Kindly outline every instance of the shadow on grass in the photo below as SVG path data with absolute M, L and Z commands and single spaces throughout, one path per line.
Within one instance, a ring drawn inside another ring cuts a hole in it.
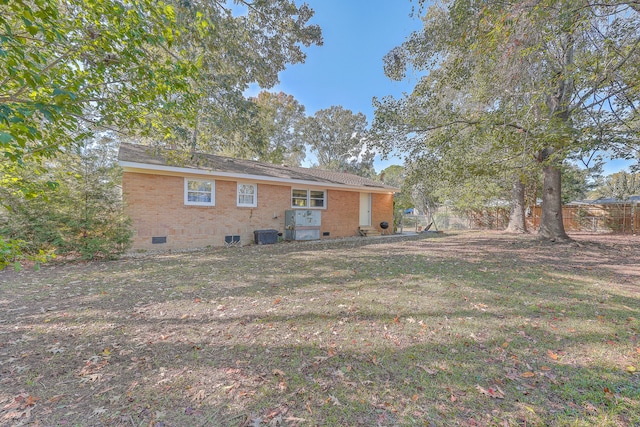
M 632 425 L 640 422 L 640 378 L 624 370 L 627 365 L 637 364 L 639 302 L 637 283 L 631 280 L 628 287 L 618 287 L 617 262 L 602 267 L 589 252 L 568 248 L 549 263 L 548 247 L 529 240 L 502 238 L 443 239 L 315 246 L 287 245 L 277 248 L 262 247 L 56 267 L 36 273 L 12 274 L 2 286 L 0 325 L 0 409 L 4 422 L 10 409 L 24 411 L 24 421 L 49 425 L 261 425 L 353 425 L 564 425 L 578 422 L 593 425 Z M 27 397 L 14 401 L 23 394 L 40 400 L 26 406 Z

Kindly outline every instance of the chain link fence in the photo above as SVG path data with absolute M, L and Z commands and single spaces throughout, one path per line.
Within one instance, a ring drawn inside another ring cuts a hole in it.
M 396 224 L 396 231 L 401 233 L 412 232 L 457 230 L 478 229 L 502 229 L 507 227 L 509 211 L 505 208 L 485 209 L 481 211 L 467 212 L 462 212 L 446 205 L 442 205 L 425 214 L 413 213 L 409 214 L 402 212 L 398 213 Z
M 412 232 L 458 230 L 502 230 L 507 227 L 509 219 L 509 207 L 488 208 L 474 211 L 461 211 L 442 204 L 426 214 L 421 214 L 398 212 L 396 216 L 396 232 L 403 233 Z M 621 233 L 636 233 L 640 228 L 640 206 L 636 203 L 616 203 L 599 205 L 570 205 L 563 207 L 563 221 L 566 232 Z M 539 228 L 541 213 L 541 206 L 534 206 L 526 209 L 526 219 L 528 228 L 533 231 Z

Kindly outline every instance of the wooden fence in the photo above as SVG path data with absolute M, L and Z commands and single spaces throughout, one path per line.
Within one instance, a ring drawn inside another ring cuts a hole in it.
M 629 203 L 616 203 L 614 204 L 592 205 L 570 205 L 563 207 L 562 211 L 564 228 L 568 232 L 574 231 L 595 232 L 636 233 L 640 228 L 640 206 Z M 530 229 L 535 229 L 539 228 L 541 213 L 541 206 L 530 207 L 527 224 Z
M 613 203 L 598 205 L 572 205 L 564 206 L 562 211 L 564 227 L 567 232 L 623 233 L 635 233 L 640 231 L 640 205 L 632 203 Z M 423 226 L 432 222 L 435 228 L 441 230 L 468 229 L 491 229 L 502 230 L 507 227 L 509 218 L 509 208 L 505 207 L 488 208 L 481 210 L 466 212 L 461 212 L 446 206 L 441 206 L 434 210 L 432 217 L 420 216 L 407 216 L 402 220 L 405 230 L 422 230 Z M 529 230 L 534 231 L 539 228 L 541 213 L 541 206 L 534 206 L 527 209 L 526 221 Z

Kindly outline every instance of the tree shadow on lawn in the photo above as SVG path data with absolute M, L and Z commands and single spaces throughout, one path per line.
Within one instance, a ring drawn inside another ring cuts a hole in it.
M 582 418 L 588 424 L 632 425 L 639 422 L 639 377 L 625 372 L 627 364 L 637 364 L 638 306 L 637 282 L 630 280 L 621 288 L 613 271 L 590 260 L 591 271 L 567 253 L 568 262 L 545 266 L 531 260 L 526 249 L 501 249 L 498 256 L 491 251 L 496 245 L 480 238 L 460 240 L 457 246 L 441 239 L 342 247 L 317 250 L 269 252 L 266 248 L 150 259 L 62 266 L 36 273 L 13 275 L 2 287 L 0 323 L 0 421 L 89 425 L 236 425 L 253 420 L 290 425 L 449 425 L 453 423 L 485 425 L 531 425 L 566 424 Z M 12 413 L 23 418 L 6 418 Z
M 604 359 L 588 360 L 590 353 L 612 347 L 610 334 L 574 333 L 567 342 L 556 339 L 562 335 L 549 325 L 529 323 L 519 317 L 514 325 L 489 313 L 462 311 L 445 316 L 436 311 L 412 313 L 398 320 L 374 313 L 355 313 L 350 318 L 304 313 L 300 315 L 262 319 L 200 319 L 186 318 L 154 319 L 136 318 L 125 326 L 120 323 L 122 312 L 96 313 L 95 318 L 84 317 L 75 331 L 64 325 L 67 317 L 46 322 L 47 330 L 40 327 L 22 331 L 22 343 L 8 344 L 14 355 L 2 378 L 9 396 L 25 393 L 41 400 L 31 415 L 35 420 L 86 425 L 128 425 L 130 418 L 145 425 L 154 420 L 170 425 L 241 425 L 247 419 L 273 420 L 279 416 L 292 422 L 304 419 L 303 425 L 410 425 L 427 420 L 439 425 L 474 420 L 480 425 L 512 424 L 547 425 L 556 421 L 605 416 L 631 425 L 639 420 L 637 409 L 640 400 L 638 379 Z M 103 325 L 102 329 L 86 333 L 82 325 Z M 588 357 L 576 364 L 574 353 Z M 504 400 L 481 394 L 493 391 Z M 410 318 L 424 320 L 423 324 L 409 322 Z M 584 348 L 570 347 L 573 342 Z
M 570 313 L 572 317 L 593 320 L 600 316 L 608 315 L 614 318 L 638 316 L 640 312 L 638 300 L 632 293 L 619 293 L 616 286 L 588 276 L 573 275 L 564 277 L 562 272 L 534 270 L 523 276 L 524 267 L 493 266 L 456 260 L 453 269 L 450 261 L 434 261 L 400 255 L 385 255 L 383 264 L 378 255 L 359 255 L 338 262 L 338 269 L 334 260 L 315 257 L 313 270 L 322 270 L 321 274 L 306 268 L 301 273 L 288 275 L 282 280 L 229 281 L 208 286 L 198 273 L 190 274 L 178 265 L 162 269 L 165 279 L 172 276 L 175 283 L 160 283 L 143 271 L 119 269 L 119 273 L 109 283 L 106 272 L 103 278 L 89 276 L 86 282 L 69 285 L 70 281 L 65 281 L 60 285 L 50 283 L 36 288 L 30 300 L 38 311 L 70 309 L 90 310 L 96 307 L 107 307 L 111 310 L 120 310 L 125 318 L 150 309 L 169 315 L 174 311 L 180 314 L 199 307 L 198 302 L 206 302 L 208 311 L 218 312 L 218 321 L 225 321 L 224 317 L 269 318 L 274 311 L 282 311 L 292 307 L 294 313 L 303 306 L 315 306 L 320 314 L 344 313 L 365 307 L 379 316 L 390 318 L 426 307 L 442 311 L 442 315 L 452 315 L 462 307 L 475 311 L 488 311 L 501 316 L 516 314 L 538 317 L 546 312 L 564 318 Z M 17 297 L 14 306 L 28 301 Z M 362 271 L 353 271 L 353 265 L 359 266 Z M 272 266 L 265 274 L 276 273 Z M 56 301 L 47 305 L 47 299 Z
M 39 400 L 30 413 L 33 422 L 49 425 L 129 425 L 130 419 L 145 426 L 156 421 L 165 425 L 242 425 L 246 421 L 261 418 L 265 423 L 280 417 L 292 425 L 411 425 L 426 422 L 442 425 L 474 421 L 479 425 L 511 424 L 546 425 L 557 422 L 603 416 L 631 425 L 639 421 L 640 393 L 638 379 L 614 367 L 598 363 L 578 365 L 551 358 L 533 343 L 535 335 L 510 339 L 499 336 L 476 340 L 467 336 L 457 336 L 458 327 L 454 323 L 437 332 L 434 341 L 398 346 L 392 340 L 408 324 L 391 322 L 371 327 L 371 321 L 364 322 L 370 329 L 356 338 L 357 344 L 317 339 L 294 344 L 294 339 L 271 337 L 263 343 L 250 345 L 241 343 L 241 337 L 206 333 L 210 321 L 190 322 L 189 328 L 201 329 L 199 342 L 184 342 L 174 335 L 155 341 L 141 342 L 130 335 L 83 334 L 81 341 L 39 332 L 37 342 L 29 342 L 30 353 L 19 356 L 19 362 L 28 369 L 3 371 L 4 397 L 25 393 Z M 602 344 L 605 335 L 580 336 L 581 343 Z M 53 353 L 41 347 L 52 342 L 61 349 Z M 142 330 L 151 326 L 137 323 L 130 328 Z M 326 319 L 320 318 L 311 323 L 326 326 Z M 431 327 L 423 332 L 430 336 Z

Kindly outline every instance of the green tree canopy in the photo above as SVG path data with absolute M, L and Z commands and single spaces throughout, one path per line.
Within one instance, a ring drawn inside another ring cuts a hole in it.
M 304 141 L 315 155 L 318 163 L 318 167 L 331 170 L 343 171 L 369 177 L 374 176 L 373 161 L 375 154 L 367 144 L 367 129 L 368 123 L 365 115 L 361 113 L 355 113 L 340 106 L 333 106 L 327 109 L 318 110 L 313 116 L 307 118 L 304 123 L 303 132 Z
M 251 104 L 241 95 L 251 82 L 266 87 L 276 84 L 278 73 L 289 63 L 303 62 L 305 57 L 301 47 L 322 41 L 319 27 L 307 23 L 314 13 L 307 5 L 296 6 L 295 1 L 236 1 L 247 10 L 239 15 L 225 2 L 133 0 L 16 0 L 0 2 L 0 144 L 3 162 L 21 163 L 26 160 L 52 156 L 63 147 L 76 144 L 98 129 L 115 129 L 128 135 L 147 136 L 154 141 L 195 143 L 200 132 L 210 135 L 205 141 L 210 146 L 215 140 L 211 135 L 237 129 L 243 122 L 240 118 Z
M 306 148 L 303 141 L 301 128 L 305 119 L 305 108 L 292 96 L 282 92 L 274 93 L 263 91 L 257 97 L 251 100 L 259 107 L 258 118 L 259 125 L 264 135 L 265 143 L 258 156 L 258 160 L 281 164 L 287 164 L 293 166 L 299 166 L 306 156 Z
M 630 196 L 635 196 L 640 195 L 640 174 L 622 171 L 604 177 L 599 184 L 589 195 L 589 197 L 598 198 L 615 198 L 621 200 L 628 200 Z
M 123 213 L 121 191 L 121 172 L 116 162 L 118 143 L 106 134 L 92 139 L 86 147 L 65 150 L 53 159 L 48 161 L 48 169 L 45 173 L 30 162 L 17 171 L 23 180 L 36 184 L 54 180 L 57 184 L 55 191 L 49 191 L 46 197 L 25 198 L 21 192 L 13 193 L 4 188 L 0 188 L 4 208 L 0 206 L 0 235 L 8 240 L 24 241 L 23 251 L 33 255 L 40 251 L 81 257 L 86 259 L 99 258 L 113 258 L 128 249 L 132 232 Z
M 513 2 L 452 0 L 430 6 L 426 11 L 423 30 L 412 34 L 403 45 L 391 51 L 385 59 L 386 71 L 391 78 L 402 79 L 409 67 L 428 72 L 409 95 L 397 100 L 390 97 L 377 102 L 376 126 L 392 136 L 382 139 L 382 146 L 397 146 L 409 153 L 430 153 L 439 158 L 449 157 L 458 165 L 467 166 L 469 158 L 478 164 L 491 162 L 516 175 L 527 175 L 527 170 L 535 170 L 534 160 L 544 171 L 543 214 L 539 235 L 546 238 L 566 238 L 561 218 L 561 162 L 574 151 L 631 147 L 637 144 L 638 132 L 636 114 L 639 101 L 637 62 L 640 58 L 640 15 L 636 4 L 606 1 L 595 4 L 584 1 L 552 0 Z

